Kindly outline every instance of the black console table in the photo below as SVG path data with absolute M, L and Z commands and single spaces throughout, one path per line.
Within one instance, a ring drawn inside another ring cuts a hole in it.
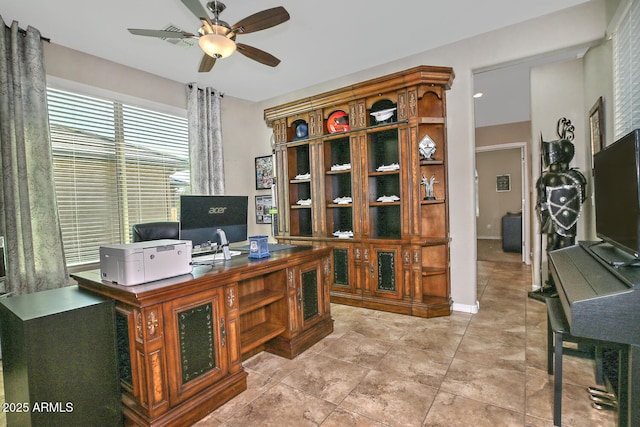
M 4 406 L 8 426 L 118 426 L 123 425 L 118 378 L 115 331 L 115 305 L 113 300 L 73 286 L 0 299 L 0 322 L 2 333 L 2 349 L 5 393 Z
M 556 285 L 563 310 L 570 326 L 570 333 L 574 336 L 621 344 L 623 349 L 617 362 L 617 370 L 610 378 L 615 378 L 612 385 L 616 392 L 619 404 L 619 426 L 640 426 L 640 267 L 625 266 L 631 259 L 627 254 L 608 244 L 597 242 L 581 242 L 577 245 L 549 252 L 549 269 Z

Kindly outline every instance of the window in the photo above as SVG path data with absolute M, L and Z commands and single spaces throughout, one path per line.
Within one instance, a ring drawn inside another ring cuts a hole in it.
M 640 126 L 640 1 L 634 1 L 630 6 L 617 28 L 613 41 L 614 85 L 614 122 L 615 141 Z
M 99 261 L 99 245 L 131 242 L 130 231 L 133 224 L 144 222 L 178 220 L 179 195 L 189 191 L 189 157 L 187 119 L 116 102 L 48 88 L 48 106 L 58 208 L 67 265 L 72 266 Z

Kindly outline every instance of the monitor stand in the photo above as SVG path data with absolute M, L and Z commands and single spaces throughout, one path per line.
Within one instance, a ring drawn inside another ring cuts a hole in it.
M 229 260 L 231 259 L 231 255 L 229 247 L 229 244 L 227 239 L 226 234 L 223 229 L 217 229 L 217 233 L 220 239 L 220 243 L 223 249 L 224 258 L 225 260 Z

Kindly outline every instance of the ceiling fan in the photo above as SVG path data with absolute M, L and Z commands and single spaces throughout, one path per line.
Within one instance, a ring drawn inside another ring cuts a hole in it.
M 201 49 L 205 52 L 199 66 L 199 72 L 209 72 L 213 67 L 217 59 L 227 57 L 237 51 L 249 58 L 271 67 L 277 66 L 280 62 L 278 58 L 264 51 L 248 45 L 235 42 L 236 36 L 269 28 L 280 24 L 290 19 L 289 13 L 281 6 L 268 9 L 258 12 L 243 19 L 231 26 L 226 22 L 219 19 L 219 15 L 227 8 L 221 1 L 212 1 L 207 3 L 207 7 L 213 15 L 211 19 L 199 0 L 180 0 L 201 21 L 202 26 L 196 34 L 181 31 L 136 29 L 128 29 L 130 34 L 167 39 L 197 39 Z

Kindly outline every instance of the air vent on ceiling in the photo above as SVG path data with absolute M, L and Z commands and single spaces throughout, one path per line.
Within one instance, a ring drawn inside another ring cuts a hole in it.
M 172 39 L 171 39 L 163 38 L 167 42 L 175 45 L 187 48 L 192 46 L 197 43 L 198 40 L 195 38 Z M 185 32 L 185 31 L 175 26 L 170 24 L 163 30 L 168 31 Z

